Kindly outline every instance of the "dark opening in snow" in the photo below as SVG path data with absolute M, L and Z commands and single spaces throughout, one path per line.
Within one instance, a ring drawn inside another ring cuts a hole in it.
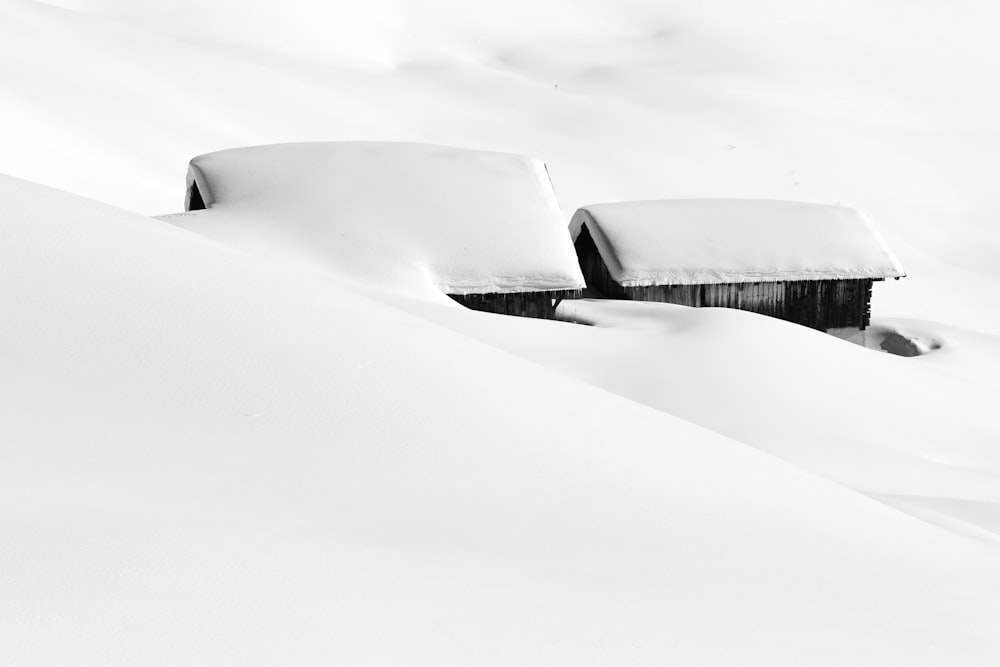
M 203 199 L 196 183 L 192 181 L 188 194 L 187 210 L 202 210 L 206 208 Z
M 915 357 L 924 355 L 939 349 L 943 346 L 943 342 L 932 335 L 900 331 L 891 326 L 881 325 L 868 330 L 864 344 L 869 348 L 899 356 L 908 357 Z
M 921 356 L 939 348 L 941 345 L 935 342 L 928 343 L 915 338 L 908 337 L 896 332 L 890 332 L 880 341 L 880 348 L 884 351 L 895 355 L 907 357 Z

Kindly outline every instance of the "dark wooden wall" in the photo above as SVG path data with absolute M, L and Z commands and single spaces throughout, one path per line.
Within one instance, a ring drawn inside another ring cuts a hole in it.
M 564 298 L 578 298 L 582 295 L 580 290 L 569 290 L 567 291 L 552 291 L 507 293 L 470 294 L 464 295 L 448 294 L 453 299 L 469 309 L 509 315 L 547 319 L 555 319 L 555 308 L 554 301 Z
M 621 287 L 611 276 L 588 230 L 584 225 L 576 242 L 576 250 L 587 285 L 609 298 L 672 303 L 697 307 L 727 307 L 751 311 L 823 330 L 844 327 L 857 327 L 863 330 L 870 323 L 870 303 L 873 280 L 764 281 L 760 282 L 692 285 L 666 285 L 643 287 Z

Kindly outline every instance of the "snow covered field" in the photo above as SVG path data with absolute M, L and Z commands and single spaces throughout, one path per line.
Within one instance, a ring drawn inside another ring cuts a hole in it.
M 0 269 L 0 660 L 5 664 L 361 664 L 996 665 L 1000 660 L 1000 245 L 991 156 L 999 149 L 1000 9 L 989 3 L 756 2 L 404 2 L 59 0 L 0 0 Z M 671 197 L 753 197 L 843 204 L 870 212 L 909 276 L 875 286 L 872 348 L 900 333 L 929 353 L 912 359 L 863 348 L 795 325 L 742 312 L 644 303 L 562 302 L 560 316 L 593 327 L 464 311 L 438 292 L 434 263 L 411 240 L 381 243 L 370 229 L 344 240 L 301 208 L 283 209 L 281 188 L 241 193 L 228 209 L 153 219 L 182 210 L 187 160 L 217 150 L 281 141 L 419 141 L 534 156 L 546 162 L 565 219 L 586 203 Z

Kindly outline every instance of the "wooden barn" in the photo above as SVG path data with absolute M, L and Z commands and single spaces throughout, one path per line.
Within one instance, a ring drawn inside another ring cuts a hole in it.
M 599 204 L 578 209 L 570 225 L 578 257 L 588 288 L 607 298 L 665 302 L 698 307 L 730 307 L 760 313 L 849 338 L 868 327 L 873 282 L 905 276 L 903 269 L 867 216 L 852 208 L 785 201 L 725 199 L 684 199 Z
M 407 291 L 436 288 L 467 308 L 513 315 L 554 318 L 557 300 L 581 295 L 585 283 L 544 163 L 524 156 L 420 144 L 384 142 L 327 142 L 263 146 L 233 149 L 193 158 L 188 171 L 185 210 L 208 209 L 191 223 L 209 230 L 212 217 L 246 212 L 237 224 L 242 228 L 260 224 L 263 228 L 245 238 L 269 238 L 272 249 L 295 248 L 331 268 Z M 263 213 L 282 224 L 269 223 Z

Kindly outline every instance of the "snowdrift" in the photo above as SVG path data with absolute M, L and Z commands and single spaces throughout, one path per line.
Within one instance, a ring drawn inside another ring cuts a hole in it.
M 273 267 L 169 225 L 5 177 L 0 182 L 0 279 L 11 288 L 0 291 L 2 504 L 10 549 L 0 554 L 4 594 L 0 650 L 9 660 L 82 664 L 328 662 L 330 658 L 364 664 L 688 662 L 797 664 L 992 663 L 1000 651 L 993 627 L 1000 591 L 996 553 L 725 438 L 556 374 L 357 294 L 315 274 Z M 509 318 L 550 332 L 569 325 Z M 498 407 L 520 420 L 494 419 Z M 499 318 L 444 309 L 483 321 Z
M 593 328 L 504 318 L 445 308 L 418 241 L 392 247 L 358 229 L 357 258 L 338 251 L 280 199 L 289 182 L 255 206 L 247 193 L 178 222 L 204 236 L 11 178 L 0 178 L 0 501 L 6 540 L 0 552 L 0 656 L 14 664 L 582 664 L 997 665 L 997 405 L 1000 361 L 1000 230 L 991 156 L 1000 148 L 1000 98 L 996 3 L 821 2 L 662 3 L 648 0 L 478 3 L 371 0 L 363 4 L 299 1 L 0 0 L 0 170 L 149 214 L 179 209 L 187 159 L 236 146 L 323 140 L 419 142 L 539 156 L 547 161 L 564 212 L 595 201 L 733 197 L 841 203 L 871 211 L 911 276 L 875 298 L 876 329 L 927 342 L 934 353 L 910 360 L 870 351 L 776 321 L 725 311 L 577 309 Z

